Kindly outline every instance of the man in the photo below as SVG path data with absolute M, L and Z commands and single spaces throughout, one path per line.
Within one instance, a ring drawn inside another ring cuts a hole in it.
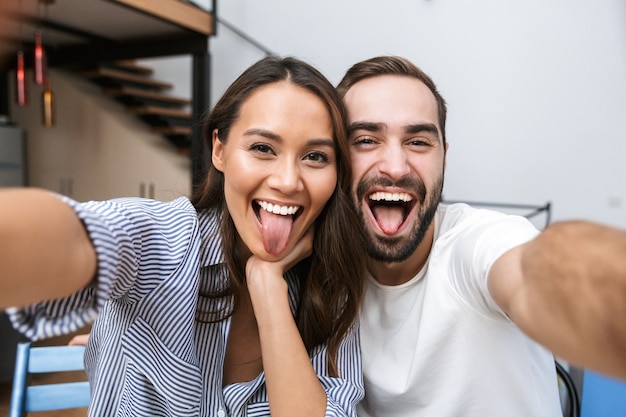
M 361 339 L 366 397 L 360 406 L 360 416 L 561 416 L 553 353 L 573 363 L 626 379 L 626 232 L 586 222 L 560 222 L 539 233 L 526 219 L 458 204 L 447 206 L 440 204 L 448 144 L 445 137 L 446 104 L 431 79 L 411 63 L 399 57 L 378 57 L 358 63 L 348 70 L 338 87 L 347 107 L 354 178 L 353 192 L 368 239 L 371 261 L 369 282 L 361 318 Z

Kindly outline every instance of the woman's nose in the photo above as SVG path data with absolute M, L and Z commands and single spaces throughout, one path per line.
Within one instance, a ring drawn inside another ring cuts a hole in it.
M 301 191 L 303 188 L 302 174 L 300 168 L 296 163 L 289 161 L 282 162 L 284 163 L 277 164 L 273 167 L 273 171 L 270 175 L 267 181 L 269 186 L 273 189 L 275 189 L 286 195 Z

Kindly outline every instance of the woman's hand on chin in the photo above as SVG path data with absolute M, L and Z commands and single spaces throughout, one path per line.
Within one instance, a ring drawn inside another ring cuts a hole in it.
M 255 279 L 266 274 L 283 276 L 285 272 L 307 257 L 311 255 L 312 251 L 314 230 L 312 226 L 301 239 L 296 244 L 292 250 L 281 258 L 277 260 L 273 261 L 264 260 L 254 255 L 248 258 L 246 265 L 246 275 L 249 286 L 251 282 L 251 279 Z
M 311 255 L 313 243 L 313 227 L 311 227 L 303 237 L 296 244 L 292 250 L 279 260 L 273 261 L 263 260 L 253 254 L 246 262 L 246 275 L 247 285 L 253 304 L 258 306 L 260 302 L 266 303 L 277 294 L 287 294 L 287 286 L 286 282 L 283 278 L 284 273 L 294 266 L 303 259 Z

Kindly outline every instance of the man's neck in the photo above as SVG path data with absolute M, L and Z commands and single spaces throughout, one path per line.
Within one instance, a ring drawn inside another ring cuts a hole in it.
M 434 230 L 434 221 L 426 233 L 423 240 L 412 255 L 407 259 L 401 262 L 395 263 L 386 263 L 374 261 L 370 261 L 369 270 L 376 281 L 383 285 L 394 286 L 403 284 L 407 282 L 417 275 L 419 271 L 423 268 L 427 261 L 433 244 Z

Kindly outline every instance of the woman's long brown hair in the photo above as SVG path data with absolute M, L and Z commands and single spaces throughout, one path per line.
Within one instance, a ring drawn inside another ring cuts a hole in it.
M 366 260 L 363 235 L 350 194 L 351 182 L 351 168 L 346 130 L 346 113 L 341 100 L 331 83 L 316 69 L 303 61 L 293 58 L 266 57 L 249 68 L 234 81 L 214 107 L 206 119 L 204 126 L 207 174 L 190 199 L 197 210 L 214 208 L 223 214 L 221 229 L 224 255 L 229 274 L 229 287 L 216 294 L 200 294 L 209 297 L 233 297 L 233 309 L 220 315 L 219 320 L 227 318 L 239 304 L 238 295 L 245 284 L 245 261 L 236 248 L 237 232 L 226 206 L 224 195 L 224 176 L 210 162 L 212 147 L 211 133 L 217 128 L 222 143 L 227 140 L 231 126 L 239 116 L 242 104 L 255 90 L 264 85 L 286 80 L 315 94 L 325 103 L 332 121 L 337 157 L 337 187 L 316 221 L 312 255 L 295 266 L 301 281 L 300 300 L 295 319 L 304 344 L 309 352 L 318 345 L 327 344 L 329 372 L 330 376 L 338 376 L 336 357 L 341 341 L 353 324 L 358 314 L 363 295 Z M 199 312 L 199 320 L 204 320 L 216 312 Z

